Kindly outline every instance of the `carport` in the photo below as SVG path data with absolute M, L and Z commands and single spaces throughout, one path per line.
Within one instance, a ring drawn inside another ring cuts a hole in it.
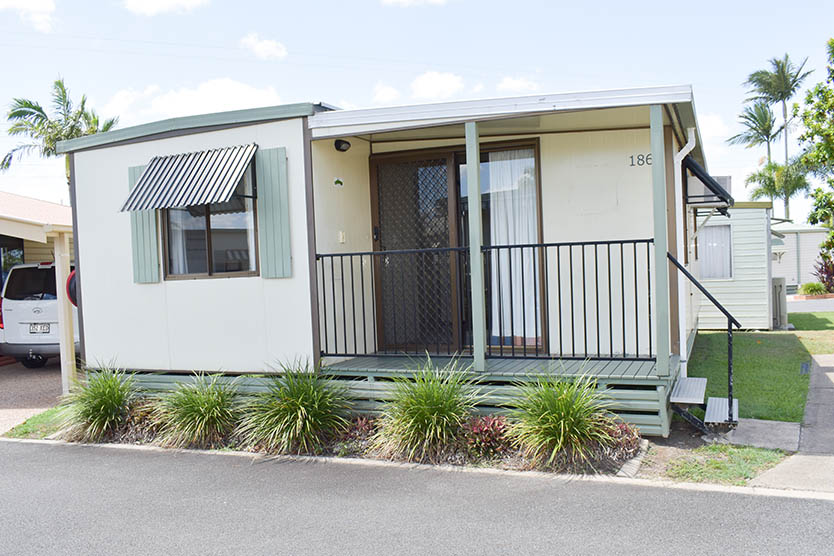
M 8 193 L 0 192 L 0 288 L 8 268 L 3 268 L 4 260 L 8 266 L 21 263 L 55 262 L 58 308 L 62 389 L 66 393 L 75 374 L 74 336 L 71 305 L 64 286 L 68 279 L 73 253 L 71 245 L 73 232 L 71 207 Z

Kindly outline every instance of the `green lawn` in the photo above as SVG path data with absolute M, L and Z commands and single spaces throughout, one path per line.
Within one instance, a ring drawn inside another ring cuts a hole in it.
M 812 353 L 834 353 L 834 334 L 827 332 L 794 333 L 790 332 L 734 332 L 734 395 L 739 401 L 739 417 L 796 422 L 802 421 L 809 382 L 809 374 L 800 374 L 802 363 L 810 363 Z M 708 378 L 707 397 L 723 397 L 727 395 L 727 337 L 725 332 L 699 332 L 688 367 L 688 376 Z
M 58 431 L 60 418 L 58 413 L 60 408 L 54 407 L 43 412 L 33 416 L 19 425 L 7 432 L 5 436 L 13 438 L 29 438 L 42 439 Z
M 667 475 L 675 479 L 696 482 L 706 482 L 739 485 L 743 485 L 763 471 L 779 463 L 786 456 L 782 452 L 752 447 L 736 446 L 724 444 L 711 444 L 694 449 L 687 457 L 671 461 L 667 469 Z
M 787 320 L 799 331 L 822 330 L 834 330 L 834 312 L 817 312 L 813 313 L 790 313 Z

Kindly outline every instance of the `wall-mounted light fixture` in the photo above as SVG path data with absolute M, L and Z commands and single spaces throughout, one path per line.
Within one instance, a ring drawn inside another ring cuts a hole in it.
M 346 140 L 338 139 L 334 143 L 335 149 L 340 152 L 345 152 L 349 150 L 352 144 Z

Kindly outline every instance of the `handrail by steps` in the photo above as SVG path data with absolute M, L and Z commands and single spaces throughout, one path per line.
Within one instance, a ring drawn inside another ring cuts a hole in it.
M 731 425 L 734 421 L 733 408 L 734 403 L 733 394 L 733 325 L 740 329 L 741 325 L 737 319 L 680 263 L 672 254 L 667 252 L 668 259 L 692 282 L 723 315 L 727 317 L 728 351 L 728 421 Z

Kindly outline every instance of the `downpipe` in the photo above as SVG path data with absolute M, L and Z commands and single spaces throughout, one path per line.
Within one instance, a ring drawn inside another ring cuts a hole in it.
M 674 166 L 675 193 L 676 199 L 675 207 L 676 213 L 676 238 L 678 257 L 689 247 L 684 244 L 684 206 L 682 172 L 682 163 L 684 159 L 696 146 L 696 129 L 690 126 L 687 130 L 687 142 L 679 152 L 675 154 L 673 162 Z M 686 334 L 687 322 L 686 300 L 683 295 L 685 283 L 684 278 L 681 273 L 677 271 L 678 290 L 679 349 L 680 353 L 680 371 L 682 378 L 687 376 L 687 338 Z

